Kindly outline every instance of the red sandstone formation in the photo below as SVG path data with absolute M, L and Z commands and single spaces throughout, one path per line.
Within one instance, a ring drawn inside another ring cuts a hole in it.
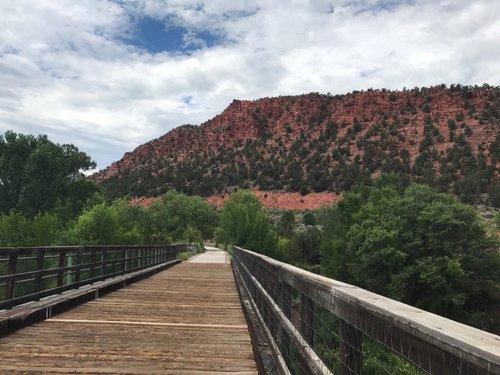
M 300 210 L 316 210 L 326 206 L 330 206 L 340 200 L 343 197 L 334 193 L 325 192 L 308 194 L 303 196 L 298 193 L 282 193 L 266 191 L 254 191 L 259 200 L 264 208 L 269 209 Z M 160 197 L 136 197 L 131 200 L 130 204 L 135 205 L 139 205 L 147 209 L 152 203 L 161 199 Z M 218 208 L 222 207 L 225 200 L 229 198 L 229 194 L 224 196 L 212 196 L 205 198 L 208 203 Z
M 337 131 L 336 139 L 327 144 L 325 154 L 329 164 L 327 172 L 336 164 L 328 158 L 339 147 L 348 147 L 349 155 L 346 160 L 347 164 L 354 162 L 357 156 L 363 157 L 365 150 L 358 141 L 364 138 L 371 142 L 380 140 L 382 131 L 388 133 L 392 124 L 400 124 L 390 137 L 397 141 L 399 150 L 408 150 L 412 164 L 420 153 L 419 148 L 424 135 L 425 121 L 430 119 L 443 137 L 432 145 L 440 155 L 446 155 L 446 150 L 454 145 L 454 141 L 449 138 L 448 120 L 464 117 L 462 121 L 457 121 L 457 133 L 463 132 L 466 125 L 473 132 L 466 140 L 475 154 L 481 146 L 485 156 L 489 159 L 489 146 L 499 133 L 497 117 L 486 117 L 489 109 L 498 110 L 498 87 L 447 88 L 439 86 L 435 87 L 400 91 L 371 90 L 336 96 L 314 94 L 268 98 L 251 101 L 234 100 L 221 114 L 198 126 L 182 126 L 125 154 L 123 158 L 92 177 L 99 183 L 118 185 L 116 196 L 121 194 L 154 195 L 171 188 L 171 180 L 180 172 L 176 168 L 183 163 L 198 161 L 199 156 L 219 162 L 218 155 L 234 152 L 234 160 L 222 162 L 211 166 L 205 176 L 209 177 L 232 163 L 249 163 L 241 154 L 248 140 L 263 140 L 257 152 L 265 158 L 277 157 L 277 151 L 287 154 L 301 134 L 305 135 L 307 145 L 317 141 L 325 132 L 329 122 L 335 122 Z M 309 207 L 317 207 L 323 203 L 322 195 L 309 194 L 299 199 L 293 194 L 284 194 L 286 186 L 281 194 L 268 193 L 262 200 L 264 206 Z M 159 182 L 144 192 L 126 189 L 142 186 L 149 176 Z M 224 186 L 218 195 L 228 194 L 240 186 Z M 254 180 L 246 180 L 249 188 L 262 190 Z M 162 178 L 167 168 L 173 169 L 173 177 Z M 360 123 L 353 137 L 349 137 L 355 122 Z M 380 145 L 381 152 L 389 153 L 385 145 Z M 310 172 L 304 164 L 303 169 L 305 177 Z M 439 163 L 434 161 L 434 170 L 439 170 Z M 378 130 L 372 136 L 370 132 L 375 126 Z M 292 156 L 293 160 L 302 161 L 299 156 Z M 208 198 L 215 203 L 219 201 L 215 198 Z M 123 176 L 128 176 L 129 180 L 124 180 Z M 373 175 L 380 174 L 378 169 Z

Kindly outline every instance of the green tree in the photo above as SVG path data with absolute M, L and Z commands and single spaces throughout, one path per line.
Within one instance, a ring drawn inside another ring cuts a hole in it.
M 220 224 L 216 234 L 216 238 L 219 243 L 232 244 L 244 247 L 250 250 L 269 255 L 273 255 L 276 249 L 277 243 L 277 239 L 272 229 L 272 227 L 256 195 L 248 191 L 240 190 L 231 195 L 228 200 L 225 201 L 220 214 Z
M 278 235 L 290 238 L 292 236 L 293 232 L 293 227 L 295 223 L 295 216 L 293 212 L 291 211 L 285 211 L 281 216 L 276 226 L 276 230 Z
M 0 246 L 28 246 L 28 241 L 30 229 L 30 225 L 29 220 L 22 215 L 16 212 L 12 212 L 8 215 L 2 214 L 0 217 Z
M 0 213 L 8 213 L 12 209 L 17 209 L 26 216 L 33 218 L 37 213 L 46 212 L 54 208 L 59 201 L 74 205 L 74 211 L 82 208 L 87 198 L 97 191 L 97 187 L 85 178 L 81 171 L 90 169 L 95 167 L 95 163 L 84 153 L 79 151 L 74 145 L 68 144 L 61 145 L 52 143 L 45 135 L 38 136 L 18 134 L 8 130 L 4 135 L 0 135 Z
M 118 222 L 118 243 L 123 244 L 143 244 L 145 237 L 143 224 L 147 214 L 145 209 L 138 205 L 131 205 L 126 199 L 119 199 L 112 202 L 111 205 L 116 214 Z
M 317 223 L 315 214 L 313 212 L 307 211 L 309 212 L 304 213 L 303 218 L 303 224 L 306 225 L 316 225 L 316 223 Z
M 62 229 L 62 225 L 59 219 L 54 215 L 46 213 L 37 215 L 32 219 L 27 218 L 19 213 L 13 211 L 7 215 L 3 214 L 0 215 L 0 246 L 47 246 L 59 244 L 60 234 Z
M 36 246 L 47 246 L 58 245 L 61 231 L 63 226 L 59 218 L 55 215 L 47 213 L 38 213 L 34 218 L 31 223 L 31 245 Z
M 321 232 L 316 226 L 309 226 L 304 230 L 298 231 L 294 233 L 291 239 L 290 249 L 291 257 L 291 261 L 300 265 L 316 265 L 320 263 Z
M 110 245 L 119 243 L 119 224 L 117 211 L 111 206 L 104 203 L 100 203 L 82 213 L 77 220 L 73 228 L 70 229 L 70 241 L 79 245 Z
M 413 184 L 401 196 L 393 187 L 363 187 L 345 195 L 343 200 L 322 215 L 325 229 L 322 247 L 322 269 L 329 275 L 427 310 L 484 328 L 498 329 L 498 319 L 484 319 L 488 312 L 495 304 L 500 288 L 498 240 L 488 235 L 474 210 L 446 194 L 438 193 L 428 186 Z
M 218 214 L 214 207 L 206 203 L 201 197 L 195 196 L 188 196 L 182 193 L 168 192 L 162 196 L 161 201 L 153 203 L 147 211 L 147 217 L 145 227 L 147 241 L 154 242 L 162 241 L 168 239 L 175 241 L 179 241 L 196 237 L 198 242 L 198 238 L 207 239 L 212 238 L 218 222 Z M 193 231 L 198 231 L 197 235 L 193 237 Z

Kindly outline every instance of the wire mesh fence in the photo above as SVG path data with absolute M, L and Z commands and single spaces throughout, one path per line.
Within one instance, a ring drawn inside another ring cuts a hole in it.
M 233 264 L 242 279 L 291 374 L 340 374 L 345 375 L 368 374 L 400 374 L 404 375 L 431 374 L 500 374 L 498 343 L 499 337 L 434 315 L 346 284 L 340 283 L 270 259 L 266 257 L 235 247 L 233 251 Z M 408 315 L 398 316 L 398 311 L 410 312 L 416 316 L 414 321 L 408 320 Z M 440 332 L 433 327 L 441 324 L 443 329 L 450 328 L 451 332 Z M 456 337 L 467 337 L 468 333 L 472 342 L 458 341 Z M 423 325 L 426 319 L 434 320 L 437 324 Z M 490 348 L 490 352 L 484 353 L 484 347 Z M 452 330 L 463 330 L 458 335 Z M 475 343 L 483 346 L 474 348 Z

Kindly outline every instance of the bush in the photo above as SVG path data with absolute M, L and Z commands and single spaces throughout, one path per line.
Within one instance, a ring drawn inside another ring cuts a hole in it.
M 218 243 L 233 244 L 267 255 L 271 255 L 275 252 L 277 244 L 277 240 L 270 223 L 255 194 L 244 190 L 240 190 L 232 194 L 224 204 L 220 216 L 220 225 L 216 234 L 216 239 Z
M 37 214 L 32 220 L 14 211 L 7 215 L 0 215 L 0 246 L 47 246 L 59 244 L 62 225 L 60 221 L 56 216 L 47 213 L 41 214 Z
M 327 275 L 359 286 L 432 312 L 466 322 L 481 328 L 498 329 L 499 319 L 490 321 L 478 318 L 494 305 L 500 289 L 498 239 L 488 235 L 482 223 L 473 209 L 457 201 L 447 194 L 438 193 L 428 186 L 413 184 L 401 195 L 393 187 L 360 187 L 353 192 L 346 193 L 342 201 L 323 213 L 324 232 L 322 244 L 322 270 Z

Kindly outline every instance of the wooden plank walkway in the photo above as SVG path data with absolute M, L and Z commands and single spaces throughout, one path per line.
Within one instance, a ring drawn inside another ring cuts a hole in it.
M 182 263 L 147 279 L 80 306 L 42 322 L 33 325 L 0 339 L 0 374 L 19 374 L 76 373 L 85 374 L 242 374 L 258 374 L 247 326 L 244 318 L 230 265 L 221 260 L 214 263 L 203 263 L 203 258 L 197 257 L 195 262 Z M 215 252 L 208 252 L 206 261 L 213 261 Z

